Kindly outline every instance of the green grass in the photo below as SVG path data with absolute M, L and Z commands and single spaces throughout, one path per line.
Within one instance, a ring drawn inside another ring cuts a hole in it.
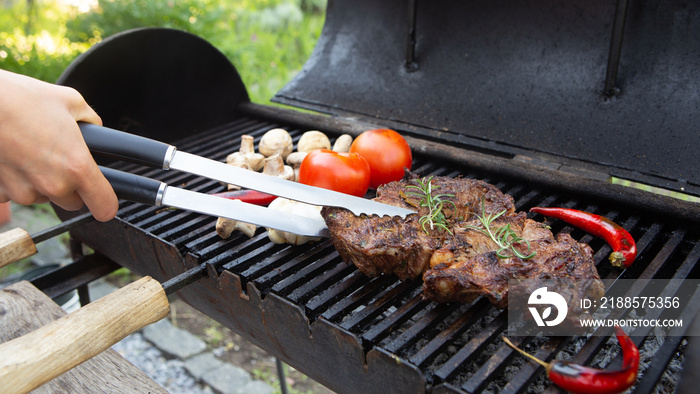
M 188 31 L 205 39 L 221 51 L 236 67 L 245 83 L 252 101 L 267 104 L 270 98 L 299 71 L 312 52 L 324 23 L 326 0 L 192 0 L 176 1 L 154 0 L 98 0 L 98 6 L 85 13 L 59 0 L 6 0 L 0 3 L 0 68 L 28 75 L 53 83 L 74 58 L 104 38 L 126 30 L 142 27 L 165 27 Z

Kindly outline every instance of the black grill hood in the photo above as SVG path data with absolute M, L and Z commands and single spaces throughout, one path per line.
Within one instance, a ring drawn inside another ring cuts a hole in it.
M 417 136 L 467 148 L 509 156 L 524 156 L 568 165 L 593 166 L 606 178 L 615 177 L 700 196 L 699 154 L 700 131 L 700 2 L 672 0 L 668 1 L 601 1 L 469 1 L 329 0 L 326 24 L 313 54 L 299 75 L 278 93 L 273 101 L 347 117 L 364 118 Z

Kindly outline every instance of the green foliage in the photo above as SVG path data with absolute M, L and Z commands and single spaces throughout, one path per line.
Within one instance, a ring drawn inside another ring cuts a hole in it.
M 97 0 L 97 7 L 87 12 L 79 12 L 77 7 L 66 5 L 65 0 L 0 0 L 0 67 L 48 81 L 54 81 L 75 57 L 104 38 L 126 30 L 142 27 L 168 27 L 186 31 L 204 38 L 221 51 L 238 69 L 253 101 L 265 103 L 299 71 L 310 55 L 317 40 L 324 22 L 326 0 L 132 0 Z
M 55 81 L 61 73 L 76 56 L 88 49 L 93 42 L 87 41 L 83 43 L 71 42 L 65 39 L 66 23 L 77 14 L 75 10 L 56 1 L 38 1 L 6 0 L 0 3 L 0 68 L 32 76 L 36 78 L 48 81 Z

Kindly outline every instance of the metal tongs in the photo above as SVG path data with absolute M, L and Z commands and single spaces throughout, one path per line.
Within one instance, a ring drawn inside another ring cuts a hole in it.
M 183 171 L 238 186 L 314 205 L 340 207 L 348 209 L 356 215 L 384 215 L 405 217 L 413 211 L 346 194 L 293 182 L 228 165 L 221 162 L 180 151 L 172 145 L 105 127 L 81 122 L 80 127 L 87 145 L 92 153 L 162 169 Z M 287 213 L 281 215 L 264 207 L 195 192 L 171 186 L 156 180 L 104 167 L 99 167 L 120 198 L 136 202 L 173 207 L 219 217 L 223 217 L 301 235 L 320 237 L 329 235 L 325 221 Z
M 0 344 L 0 387 L 9 392 L 28 392 L 106 349 L 129 334 L 163 318 L 169 314 L 168 295 L 208 275 L 206 264 L 200 264 L 162 284 L 147 276 L 38 329 L 13 340 Z M 95 125 L 80 124 L 87 145 L 92 152 L 159 168 L 180 170 L 270 194 L 317 205 L 346 207 L 356 214 L 368 214 L 404 216 L 414 212 L 369 200 L 283 180 L 179 151 L 171 145 Z M 323 236 L 329 233 L 323 220 L 276 212 L 254 205 L 169 186 L 163 182 L 105 167 L 101 169 L 120 198 L 156 205 L 170 206 L 222 217 L 226 217 L 280 230 L 311 236 Z M 57 227 L 32 236 L 19 228 L 0 238 L 0 267 L 37 252 L 33 244 L 52 235 L 91 220 L 91 215 L 85 213 Z

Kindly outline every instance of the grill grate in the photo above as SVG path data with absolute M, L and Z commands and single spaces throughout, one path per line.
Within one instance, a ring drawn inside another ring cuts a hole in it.
M 507 324 L 506 312 L 497 309 L 482 298 L 468 305 L 440 304 L 422 300 L 420 280 L 402 282 L 393 277 L 367 278 L 354 268 L 343 263 L 329 240 L 298 246 L 275 245 L 269 242 L 264 231 L 259 229 L 252 239 L 239 234 L 222 241 L 215 233 L 215 219 L 191 213 L 123 202 L 118 217 L 144 232 L 174 245 L 182 255 L 191 254 L 201 263 L 206 263 L 240 277 L 243 289 L 252 282 L 263 297 L 274 294 L 301 308 L 309 321 L 323 320 L 358 337 L 365 352 L 379 349 L 417 367 L 436 392 L 497 390 L 512 391 L 540 391 L 548 386 L 543 368 L 524 360 L 499 339 Z M 550 222 L 553 232 L 570 232 L 575 239 L 589 244 L 594 250 L 594 259 L 602 278 L 697 278 L 700 253 L 700 235 L 697 230 L 647 217 L 633 209 L 564 193 L 541 185 L 524 184 L 516 179 L 505 179 L 492 174 L 476 172 L 457 163 L 442 163 L 428 156 L 415 155 L 413 170 L 422 175 L 461 176 L 484 179 L 514 197 L 517 210 L 526 210 L 535 205 L 555 205 L 595 212 L 615 220 L 627 228 L 638 242 L 638 259 L 633 266 L 621 273 L 607 264 L 610 247 L 603 241 L 557 221 Z M 178 149 L 220 160 L 239 148 L 241 134 L 253 135 L 256 146 L 263 133 L 272 128 L 282 127 L 289 131 L 296 143 L 304 130 L 273 122 L 254 118 L 243 118 L 208 132 L 189 137 L 177 143 Z M 616 352 L 616 342 L 606 337 L 574 338 L 543 338 L 521 337 L 512 340 L 543 360 L 568 354 L 574 362 L 585 364 L 595 363 L 605 354 Z M 672 358 L 682 357 L 683 337 L 669 337 L 654 349 L 642 367 L 637 392 L 650 392 L 669 384 L 665 372 Z M 148 169 L 126 163 L 119 168 L 203 193 L 219 192 L 224 188 L 216 182 L 185 174 Z M 641 349 L 657 340 L 655 336 L 634 338 Z M 619 357 L 610 357 L 613 365 L 620 362 Z M 665 289 L 672 295 L 676 289 Z

